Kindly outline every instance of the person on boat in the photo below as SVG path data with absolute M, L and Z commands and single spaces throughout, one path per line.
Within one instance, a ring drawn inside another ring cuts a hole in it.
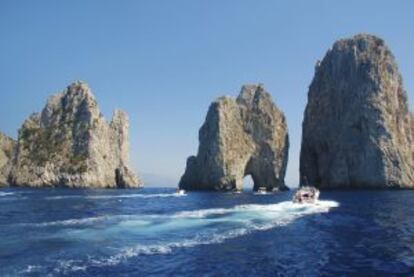
M 304 180 L 305 186 L 301 186 L 296 192 L 292 200 L 295 203 L 314 203 L 318 200 L 319 196 L 320 193 L 318 189 L 312 186 L 309 186 L 306 176 L 304 176 Z

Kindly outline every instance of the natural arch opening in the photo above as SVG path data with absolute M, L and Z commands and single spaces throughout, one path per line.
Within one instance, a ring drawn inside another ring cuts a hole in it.
M 243 179 L 243 190 L 254 191 L 254 181 L 251 175 L 250 174 L 246 175 Z
M 245 179 L 247 183 L 242 184 L 246 187 L 251 188 L 252 191 L 257 191 L 259 187 L 260 183 L 257 177 L 257 170 L 254 169 L 260 168 L 259 163 L 258 165 L 258 160 L 253 158 L 250 158 L 245 167 L 244 175 L 245 175 L 243 180 L 245 183 Z

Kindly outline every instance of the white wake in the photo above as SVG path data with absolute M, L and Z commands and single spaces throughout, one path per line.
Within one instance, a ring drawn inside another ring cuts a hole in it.
M 78 260 L 62 260 L 56 261 L 54 272 L 66 274 L 77 271 L 86 271 L 88 267 L 114 266 L 127 260 L 142 255 L 163 255 L 171 253 L 176 249 L 195 247 L 201 245 L 217 244 L 258 231 L 263 231 L 289 224 L 299 218 L 307 215 L 325 213 L 332 208 L 340 206 L 336 201 L 320 201 L 316 204 L 298 204 L 288 201 L 280 203 L 263 205 L 255 204 L 238 205 L 230 208 L 216 208 L 185 211 L 162 215 L 158 214 L 142 215 L 113 215 L 66 220 L 33 224 L 38 227 L 47 226 L 60 226 L 64 228 L 70 227 L 72 229 L 64 229 L 62 236 L 87 241 L 98 239 L 114 239 L 126 232 L 143 238 L 141 243 L 113 250 L 105 256 L 94 256 L 88 255 L 88 259 Z M 106 227 L 97 229 L 92 227 L 97 223 L 104 223 Z M 164 238 L 162 243 L 156 238 Z M 31 270 L 38 268 L 31 266 Z

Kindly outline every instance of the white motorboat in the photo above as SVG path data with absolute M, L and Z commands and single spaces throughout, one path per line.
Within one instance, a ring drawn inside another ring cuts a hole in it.
M 276 187 L 272 189 L 272 193 L 276 193 L 279 192 L 279 188 Z
M 317 202 L 320 194 L 319 190 L 317 188 L 309 186 L 303 186 L 297 190 L 292 200 L 295 203 L 302 203 L 313 204 Z

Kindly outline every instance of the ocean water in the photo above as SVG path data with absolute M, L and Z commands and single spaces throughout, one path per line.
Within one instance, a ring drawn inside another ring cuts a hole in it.
M 59 189 L 0 189 L 0 276 L 337 276 L 350 275 L 373 276 L 408 275 L 414 271 L 414 191 L 352 191 L 322 192 L 319 205 L 303 205 L 290 203 L 292 192 L 283 192 L 272 195 L 253 195 L 250 191 L 242 194 L 194 192 L 178 197 L 171 188 L 146 188 L 141 190 L 81 190 Z

